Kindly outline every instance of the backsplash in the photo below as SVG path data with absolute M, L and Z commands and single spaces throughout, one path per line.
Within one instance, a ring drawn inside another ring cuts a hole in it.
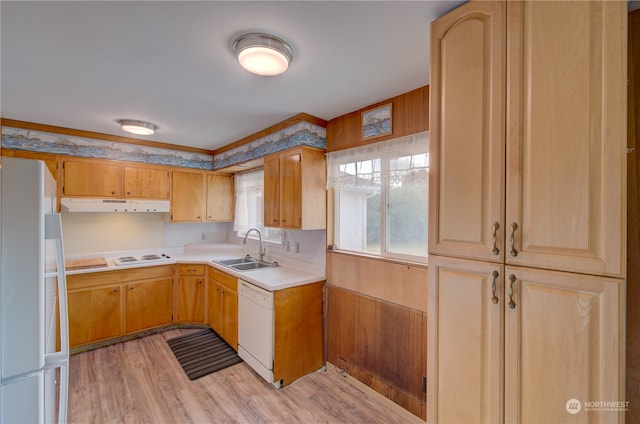
M 186 244 L 201 243 L 226 243 L 229 223 L 177 223 L 173 224 L 168 222 L 168 214 L 158 213 L 76 213 L 62 212 L 63 231 L 65 254 L 69 256 L 74 255 L 82 255 L 94 252 L 122 251 L 142 249 L 157 249 L 165 247 L 181 247 Z M 206 240 L 202 240 L 204 232 Z

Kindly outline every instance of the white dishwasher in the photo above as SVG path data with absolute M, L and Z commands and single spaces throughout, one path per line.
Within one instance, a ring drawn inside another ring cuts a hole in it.
M 274 354 L 274 314 L 273 293 L 256 286 L 243 280 L 238 279 L 238 355 L 263 378 L 278 388 L 282 386 L 280 382 L 274 382 L 273 366 Z

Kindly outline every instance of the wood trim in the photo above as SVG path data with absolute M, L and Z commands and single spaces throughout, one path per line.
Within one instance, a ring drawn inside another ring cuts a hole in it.
M 629 410 L 626 414 L 628 422 L 633 422 L 632 417 L 640 417 L 640 284 L 640 224 L 640 123 L 639 119 L 640 109 L 640 9 L 628 13 L 628 71 L 627 138 L 627 149 L 634 149 L 627 154 L 628 177 L 627 190 L 627 273 L 626 328 L 626 393 L 625 400 L 629 401 Z
M 327 127 L 328 122 L 320 118 L 305 113 L 301 113 L 294 116 L 248 136 L 217 149 L 212 152 L 214 156 L 224 152 L 238 147 L 264 137 L 301 122 L 306 122 L 325 128 Z
M 28 129 L 32 130 L 96 139 L 138 145 L 189 152 L 213 155 L 213 151 L 190 147 L 167 143 L 137 139 L 137 138 L 126 137 L 69 128 L 29 122 L 4 118 L 0 118 L 0 126 Z

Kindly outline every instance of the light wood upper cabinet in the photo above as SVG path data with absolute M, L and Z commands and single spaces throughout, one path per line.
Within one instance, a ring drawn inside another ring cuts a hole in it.
M 112 198 L 122 198 L 122 170 L 120 164 L 107 161 L 96 161 L 77 159 L 66 159 L 63 163 L 63 181 L 62 196 L 69 196 L 103 197 Z
M 505 310 L 505 423 L 582 422 L 607 423 L 624 422 L 624 411 L 608 411 L 603 408 L 584 409 L 574 416 L 567 412 L 567 401 L 574 398 L 584 407 L 585 403 L 603 400 L 624 401 L 624 377 L 623 373 L 624 337 L 621 324 L 624 320 L 624 282 L 616 279 L 508 266 L 505 271 L 506 294 L 513 288 L 513 308 L 509 307 L 507 294 Z
M 264 161 L 264 224 L 268 227 L 280 227 L 280 165 L 281 161 L 279 155 L 273 155 L 265 158 Z
M 235 200 L 233 176 L 201 171 L 172 171 L 172 180 L 171 221 L 176 222 L 224 222 L 233 221 Z
M 320 150 L 306 147 L 298 147 L 264 158 L 264 218 L 265 226 L 270 227 L 301 229 L 326 229 L 326 165 L 324 152 Z
M 624 2 L 532 2 L 508 2 L 508 38 L 509 100 L 507 114 L 507 197 L 505 222 L 508 241 L 514 233 L 514 253 L 507 247 L 506 263 L 602 275 L 624 276 L 625 262 L 625 220 L 626 208 L 623 195 L 626 191 L 626 29 L 627 11 Z M 512 223 L 516 223 L 517 229 L 512 232 Z
M 480 2 L 462 5 L 431 24 L 431 64 L 430 71 L 431 87 L 429 202 L 429 253 L 448 255 L 501 262 L 504 257 L 504 205 L 505 95 L 505 4 L 501 2 Z
M 207 173 L 207 187 L 206 206 L 207 210 L 206 221 L 233 221 L 234 215 L 234 200 L 235 196 L 234 189 L 234 180 L 232 175 L 222 175 Z
M 174 222 L 185 222 L 202 221 L 205 213 L 205 181 L 203 172 L 172 171 L 172 178 L 171 220 Z
M 156 167 L 145 165 L 123 164 L 115 161 L 79 159 L 63 159 L 63 174 L 62 195 L 66 197 L 94 197 L 152 199 L 169 199 L 169 171 L 163 167 Z
M 625 216 L 624 197 L 626 172 L 625 141 L 626 73 L 625 69 L 626 11 L 620 2 L 472 2 L 455 9 L 432 24 L 431 42 L 430 227 L 430 253 L 599 275 L 624 276 Z
M 124 188 L 124 198 L 153 199 L 169 199 L 169 171 L 166 169 L 128 166 L 124 166 L 123 170 Z

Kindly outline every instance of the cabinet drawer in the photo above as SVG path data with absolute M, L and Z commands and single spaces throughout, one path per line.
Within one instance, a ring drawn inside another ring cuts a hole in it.
M 179 274 L 181 275 L 185 275 L 190 276 L 188 275 L 199 276 L 204 276 L 205 272 L 205 265 L 197 264 L 183 264 L 179 265 Z
M 214 280 L 219 283 L 220 283 L 233 290 L 237 290 L 237 278 L 231 275 L 212 267 L 208 267 L 208 278 Z

